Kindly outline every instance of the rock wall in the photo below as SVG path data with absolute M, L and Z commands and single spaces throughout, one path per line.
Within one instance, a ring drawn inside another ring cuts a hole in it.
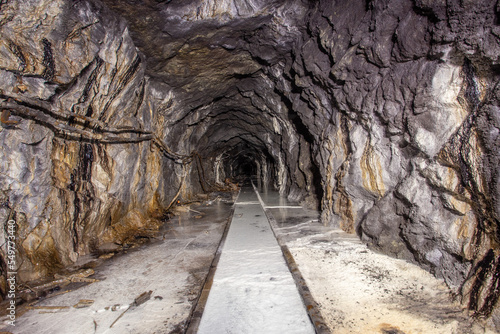
M 40 1 L 2 1 L 0 15 L 0 96 L 4 112 L 11 114 L 0 130 L 1 151 L 0 180 L 1 198 L 0 219 L 3 223 L 12 218 L 16 223 L 18 271 L 20 281 L 27 281 L 47 276 L 76 261 L 80 255 L 89 254 L 106 242 L 126 243 L 132 234 L 147 234 L 159 224 L 152 217 L 174 194 L 168 177 L 159 178 L 168 162 L 150 140 L 160 123 L 153 112 L 165 101 L 164 92 L 144 75 L 144 59 L 132 42 L 125 21 L 98 3 L 38 0 Z M 2 245 L 6 239 L 6 230 L 1 230 Z M 6 248 L 2 247 L 2 255 L 5 260 Z M 3 259 L 2 272 L 7 270 Z
M 498 154 L 499 150 L 498 103 L 499 62 L 498 5 L 493 1 L 348 1 L 321 1 L 312 3 L 301 38 L 292 52 L 292 60 L 273 78 L 314 139 L 314 156 L 320 170 L 323 188 L 323 222 L 337 225 L 349 232 L 355 232 L 374 247 L 390 255 L 415 261 L 446 281 L 453 290 L 460 294 L 475 316 L 489 316 L 498 299 L 499 273 L 498 225 L 499 219 Z

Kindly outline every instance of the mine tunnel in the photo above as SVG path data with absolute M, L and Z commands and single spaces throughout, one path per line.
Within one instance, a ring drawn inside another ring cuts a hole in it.
M 0 302 L 1 330 L 14 333 L 62 333 L 195 332 L 213 273 L 230 232 L 252 226 L 272 235 L 293 279 L 315 332 L 388 333 L 426 332 L 453 333 L 498 332 L 500 284 L 500 89 L 500 2 L 495 0 L 349 0 L 78 0 L 0 0 L 0 220 Z M 398 303 L 398 313 L 380 306 L 361 293 L 380 289 Z M 266 281 L 279 282 L 280 276 L 270 274 Z M 241 239 L 236 240 L 252 243 L 258 236 Z M 257 332 L 283 332 L 265 327 Z

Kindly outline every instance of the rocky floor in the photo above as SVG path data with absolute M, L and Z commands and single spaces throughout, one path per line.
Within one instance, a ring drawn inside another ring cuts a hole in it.
M 0 330 L 4 333 L 76 334 L 101 333 L 184 333 L 220 242 L 232 210 L 232 200 L 217 200 L 213 202 L 193 205 L 168 222 L 154 241 L 115 256 L 94 268 L 98 281 L 70 291 L 42 299 L 19 312 L 15 328 L 4 323 Z M 346 333 L 416 334 L 421 333 L 464 334 L 492 333 L 481 324 L 471 322 L 458 303 L 453 301 L 444 283 L 415 265 L 375 253 L 366 247 L 357 237 L 318 223 L 318 212 L 300 208 L 286 201 L 273 192 L 261 192 L 261 198 L 280 245 L 288 249 L 314 300 L 326 329 L 321 332 Z M 144 293 L 147 298 L 137 298 Z

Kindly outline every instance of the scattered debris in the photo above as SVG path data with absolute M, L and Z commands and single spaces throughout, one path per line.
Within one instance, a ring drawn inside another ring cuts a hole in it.
M 70 309 L 52 314 L 39 314 L 39 310 L 28 309 L 29 303 L 20 303 L 16 311 L 20 321 L 16 324 L 15 333 L 36 333 L 43 329 L 51 328 L 52 333 L 82 333 L 89 334 L 128 330 L 132 333 L 176 333 L 177 324 L 181 324 L 183 329 L 204 281 L 204 272 L 208 272 L 209 268 L 233 206 L 224 204 L 217 208 L 206 208 L 204 203 L 190 203 L 192 208 L 203 212 L 206 216 L 222 210 L 222 215 L 210 220 L 194 218 L 195 214 L 189 211 L 182 214 L 183 224 L 177 225 L 177 216 L 170 223 L 166 222 L 158 234 L 176 242 L 155 242 L 150 246 L 131 251 L 132 245 L 128 243 L 129 255 L 123 256 L 123 246 L 113 243 L 101 245 L 86 257 L 60 274 L 73 274 L 84 268 L 91 268 L 95 270 L 95 275 L 87 277 L 108 281 L 95 284 L 73 283 L 59 290 L 68 292 L 54 298 L 56 294 L 48 293 L 47 297 L 30 301 L 36 305 L 67 305 Z M 143 291 L 153 291 L 148 301 L 127 313 L 109 329 L 110 325 Z M 81 299 L 93 299 L 94 303 L 88 308 L 79 309 L 72 307 Z M 113 252 L 117 255 L 103 266 L 98 256 Z M 180 269 L 174 273 L 163 271 L 168 259 Z M 134 275 L 131 269 L 137 269 L 138 280 L 123 280 L 124 275 Z M 102 286 L 120 286 L 120 293 Z M 0 330 L 9 330 L 7 323 L 0 323 Z M 231 194 L 223 194 L 224 198 L 230 203 Z M 37 286 L 47 281 L 41 281 L 29 286 Z M 21 313 L 25 308 L 27 314 L 21 318 Z M 75 323 L 75 316 L 78 316 L 79 322 Z M 188 246 L 197 244 L 196 248 Z M 143 261 L 146 257 L 151 261 Z M 144 319 L 142 323 L 136 319 Z
M 29 300 L 33 299 L 31 295 L 39 296 L 39 295 L 50 291 L 52 292 L 57 291 L 71 283 L 80 282 L 84 282 L 91 283 L 99 281 L 98 279 L 88 278 L 96 273 L 93 269 L 85 269 L 77 272 L 73 274 L 67 275 L 54 274 L 55 280 L 42 284 L 32 287 L 25 284 L 26 289 L 20 291 L 20 294 L 24 300 Z M 68 291 L 62 291 L 57 294 L 62 294 Z
M 133 303 L 133 306 L 138 306 L 144 303 L 150 299 L 152 292 L 151 290 L 147 292 L 144 292 L 135 299 Z
M 69 311 L 70 307 L 68 306 L 32 306 L 28 308 L 30 309 L 37 310 L 41 310 L 37 313 L 42 314 L 56 313 L 65 312 Z
M 31 309 L 40 310 L 54 310 L 69 309 L 69 306 L 32 306 Z
M 94 302 L 94 300 L 86 299 L 80 299 L 78 303 L 74 305 L 73 306 L 73 307 L 78 309 L 81 308 L 85 308 L 91 306 Z
M 62 280 L 72 282 L 94 282 L 98 281 L 98 280 L 91 278 L 87 278 L 90 276 L 95 274 L 95 270 L 88 268 L 90 269 L 85 269 L 74 274 L 67 276 L 56 274 L 53 276 L 58 280 Z
M 132 308 L 136 307 L 144 303 L 150 299 L 152 292 L 151 290 L 147 292 L 144 292 L 133 300 L 135 301 L 129 305 L 118 317 L 110 326 L 110 328 L 129 310 Z
M 108 259 L 114 256 L 116 254 L 114 253 L 107 253 L 109 254 L 104 254 L 99 256 L 98 258 L 100 259 L 104 259 L 102 260 Z
M 202 212 L 192 209 L 188 207 L 187 208 L 188 210 L 199 214 L 202 214 Z
M 226 178 L 225 181 L 225 188 L 229 190 L 230 191 L 235 191 L 239 190 L 239 184 L 237 183 L 232 182 L 232 180 L 228 178 Z

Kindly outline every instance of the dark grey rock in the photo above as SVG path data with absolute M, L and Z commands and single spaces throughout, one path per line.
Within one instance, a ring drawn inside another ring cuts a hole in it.
M 464 297 L 464 302 L 479 315 L 491 315 L 498 296 L 492 292 L 475 297 L 475 290 L 493 291 L 499 279 L 496 253 L 500 238 L 499 132 L 500 122 L 498 96 L 500 40 L 498 2 L 489 0 L 473 1 L 386 0 L 364 1 L 259 1 L 255 0 L 131 1 L 10 1 L 1 3 L 0 21 L 0 103 L 17 107 L 6 120 L 1 129 L 0 186 L 3 196 L 0 218 L 5 221 L 14 211 L 22 232 L 19 256 L 26 260 L 21 271 L 24 281 L 44 276 L 109 242 L 123 243 L 139 229 L 155 226 L 155 217 L 170 204 L 180 188 L 179 199 L 188 200 L 198 193 L 218 189 L 228 177 L 235 179 L 248 168 L 289 198 L 316 207 L 320 202 L 323 222 L 354 232 L 383 253 L 417 262 L 440 277 Z M 122 139 L 119 143 L 103 143 L 103 138 L 112 134 Z M 133 133 L 125 131 L 103 132 L 103 127 L 110 129 L 134 129 Z M 160 151 L 151 138 L 168 146 Z M 183 168 L 181 161 L 200 155 Z M 50 254 L 49 260 L 42 262 L 40 254 Z M 143 142 L 140 131 L 151 133 Z

